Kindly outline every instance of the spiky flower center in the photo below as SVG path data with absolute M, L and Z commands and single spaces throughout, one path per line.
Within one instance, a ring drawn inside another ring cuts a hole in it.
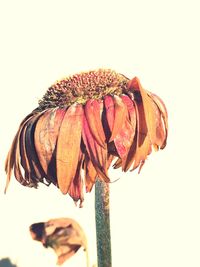
M 99 69 L 99 70 L 80 73 L 64 79 L 58 81 L 49 88 L 46 93 L 43 97 L 39 102 L 39 108 L 43 110 L 47 108 L 56 107 L 65 107 L 71 105 L 75 103 L 85 104 L 88 99 L 102 99 L 105 95 L 112 94 L 120 95 L 123 92 L 127 90 L 127 86 L 129 79 L 122 75 L 115 72 L 111 70 Z

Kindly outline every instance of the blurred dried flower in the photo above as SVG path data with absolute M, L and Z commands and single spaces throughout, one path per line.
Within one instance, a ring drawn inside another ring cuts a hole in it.
M 74 75 L 57 82 L 49 88 L 36 109 L 31 112 L 21 123 L 6 159 L 7 187 L 13 170 L 16 178 L 22 185 L 37 188 L 39 181 L 48 185 L 52 183 L 59 187 L 63 194 L 68 194 L 76 201 L 80 200 L 80 207 L 84 198 L 83 193 L 83 185 L 85 184 L 86 192 L 90 192 L 97 178 L 101 179 L 106 182 L 110 182 L 108 175 L 108 170 L 114 159 L 115 161 L 113 167 L 122 169 L 122 171 L 133 170 L 139 167 L 139 172 L 147 157 L 151 152 L 153 146 L 156 151 L 165 147 L 167 138 L 167 111 L 163 102 L 159 97 L 152 93 L 143 89 L 137 76 L 131 80 L 122 75 L 110 70 L 99 69 Z M 84 175 L 80 174 L 83 169 Z
M 41 242 L 45 248 L 51 247 L 55 252 L 58 258 L 56 263 L 59 265 L 63 264 L 64 262 L 72 256 L 82 247 L 83 247 L 87 255 L 87 242 L 86 237 L 82 229 L 78 223 L 74 220 L 70 218 L 60 218 L 56 219 L 52 219 L 46 222 L 35 223 L 30 226 L 30 232 L 33 239 Z

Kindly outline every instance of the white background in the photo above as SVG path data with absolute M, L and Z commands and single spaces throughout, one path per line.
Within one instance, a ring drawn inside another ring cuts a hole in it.
M 146 1 L 73 0 L 25 1 L 1 1 L 0 8 L 1 45 L 0 54 L 0 112 L 1 116 L 0 139 L 0 173 L 1 177 L 0 188 L 0 258 L 8 257 L 20 267 L 46 267 L 55 266 L 56 258 L 52 250 L 45 250 L 41 244 L 31 239 L 28 230 L 30 224 L 58 217 L 71 217 L 79 221 L 87 234 L 91 256 L 91 265 L 96 262 L 94 211 L 94 192 L 86 195 L 83 209 L 75 208 L 71 198 L 62 195 L 54 186 L 47 187 L 42 186 L 37 190 L 25 188 L 18 184 L 13 177 L 7 195 L 3 194 L 6 177 L 4 170 L 4 161 L 20 121 L 37 106 L 38 101 L 43 95 L 48 87 L 58 79 L 80 71 L 92 70 L 100 67 L 111 68 L 131 78 L 138 76 L 145 88 L 159 95 L 165 101 L 169 114 L 169 137 L 166 149 L 150 156 L 139 175 L 135 172 L 124 174 L 118 171 L 111 176 L 115 178 L 122 177 L 119 181 L 111 185 L 111 216 L 113 267 L 129 266 L 134 267 L 200 267 L 200 190 L 199 153 L 200 145 L 199 108 L 200 74 L 199 1 L 158 0 Z M 85 266 L 84 253 L 81 251 L 65 264 L 70 267 Z

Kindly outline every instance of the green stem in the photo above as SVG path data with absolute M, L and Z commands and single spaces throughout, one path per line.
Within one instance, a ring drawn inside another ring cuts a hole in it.
M 97 179 L 95 186 L 95 198 L 96 226 L 97 248 L 98 267 L 110 267 L 112 266 L 111 257 L 111 245 L 110 224 L 110 216 L 109 195 L 109 184 L 101 181 Z

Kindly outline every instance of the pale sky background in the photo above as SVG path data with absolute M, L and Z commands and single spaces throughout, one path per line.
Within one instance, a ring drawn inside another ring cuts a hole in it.
M 0 259 L 8 257 L 19 267 L 56 267 L 56 258 L 53 251 L 44 249 L 40 243 L 32 240 L 28 230 L 30 224 L 58 217 L 71 217 L 79 221 L 87 234 L 91 256 L 91 265 L 96 262 L 95 225 L 94 218 L 94 192 L 86 195 L 83 209 L 76 208 L 69 196 L 64 196 L 54 187 L 41 186 L 38 190 L 26 188 L 17 183 L 13 177 L 6 195 L 3 194 L 6 177 L 4 170 L 5 158 L 15 134 L 22 119 L 35 108 L 48 87 L 58 79 L 80 71 L 92 70 L 100 67 L 111 68 L 131 78 L 138 76 L 145 88 L 157 94 L 164 100 L 169 112 L 169 137 L 166 149 L 150 156 L 139 175 L 135 172 L 124 174 L 118 171 L 113 173 L 112 178 L 122 177 L 118 182 L 111 184 L 111 215 L 113 267 L 129 266 L 134 267 L 200 267 L 200 173 L 199 169 L 200 133 L 200 103 L 199 99 L 200 83 L 200 8 L 198 0 L 138 1 L 81 0 L 13 1 L 6 0 L 0 2 L 0 18 L 1 36 L 0 49 L 1 86 L 0 169 L 1 180 L 0 187 Z M 77 255 L 64 264 L 69 267 L 85 266 L 84 254 L 81 250 Z

